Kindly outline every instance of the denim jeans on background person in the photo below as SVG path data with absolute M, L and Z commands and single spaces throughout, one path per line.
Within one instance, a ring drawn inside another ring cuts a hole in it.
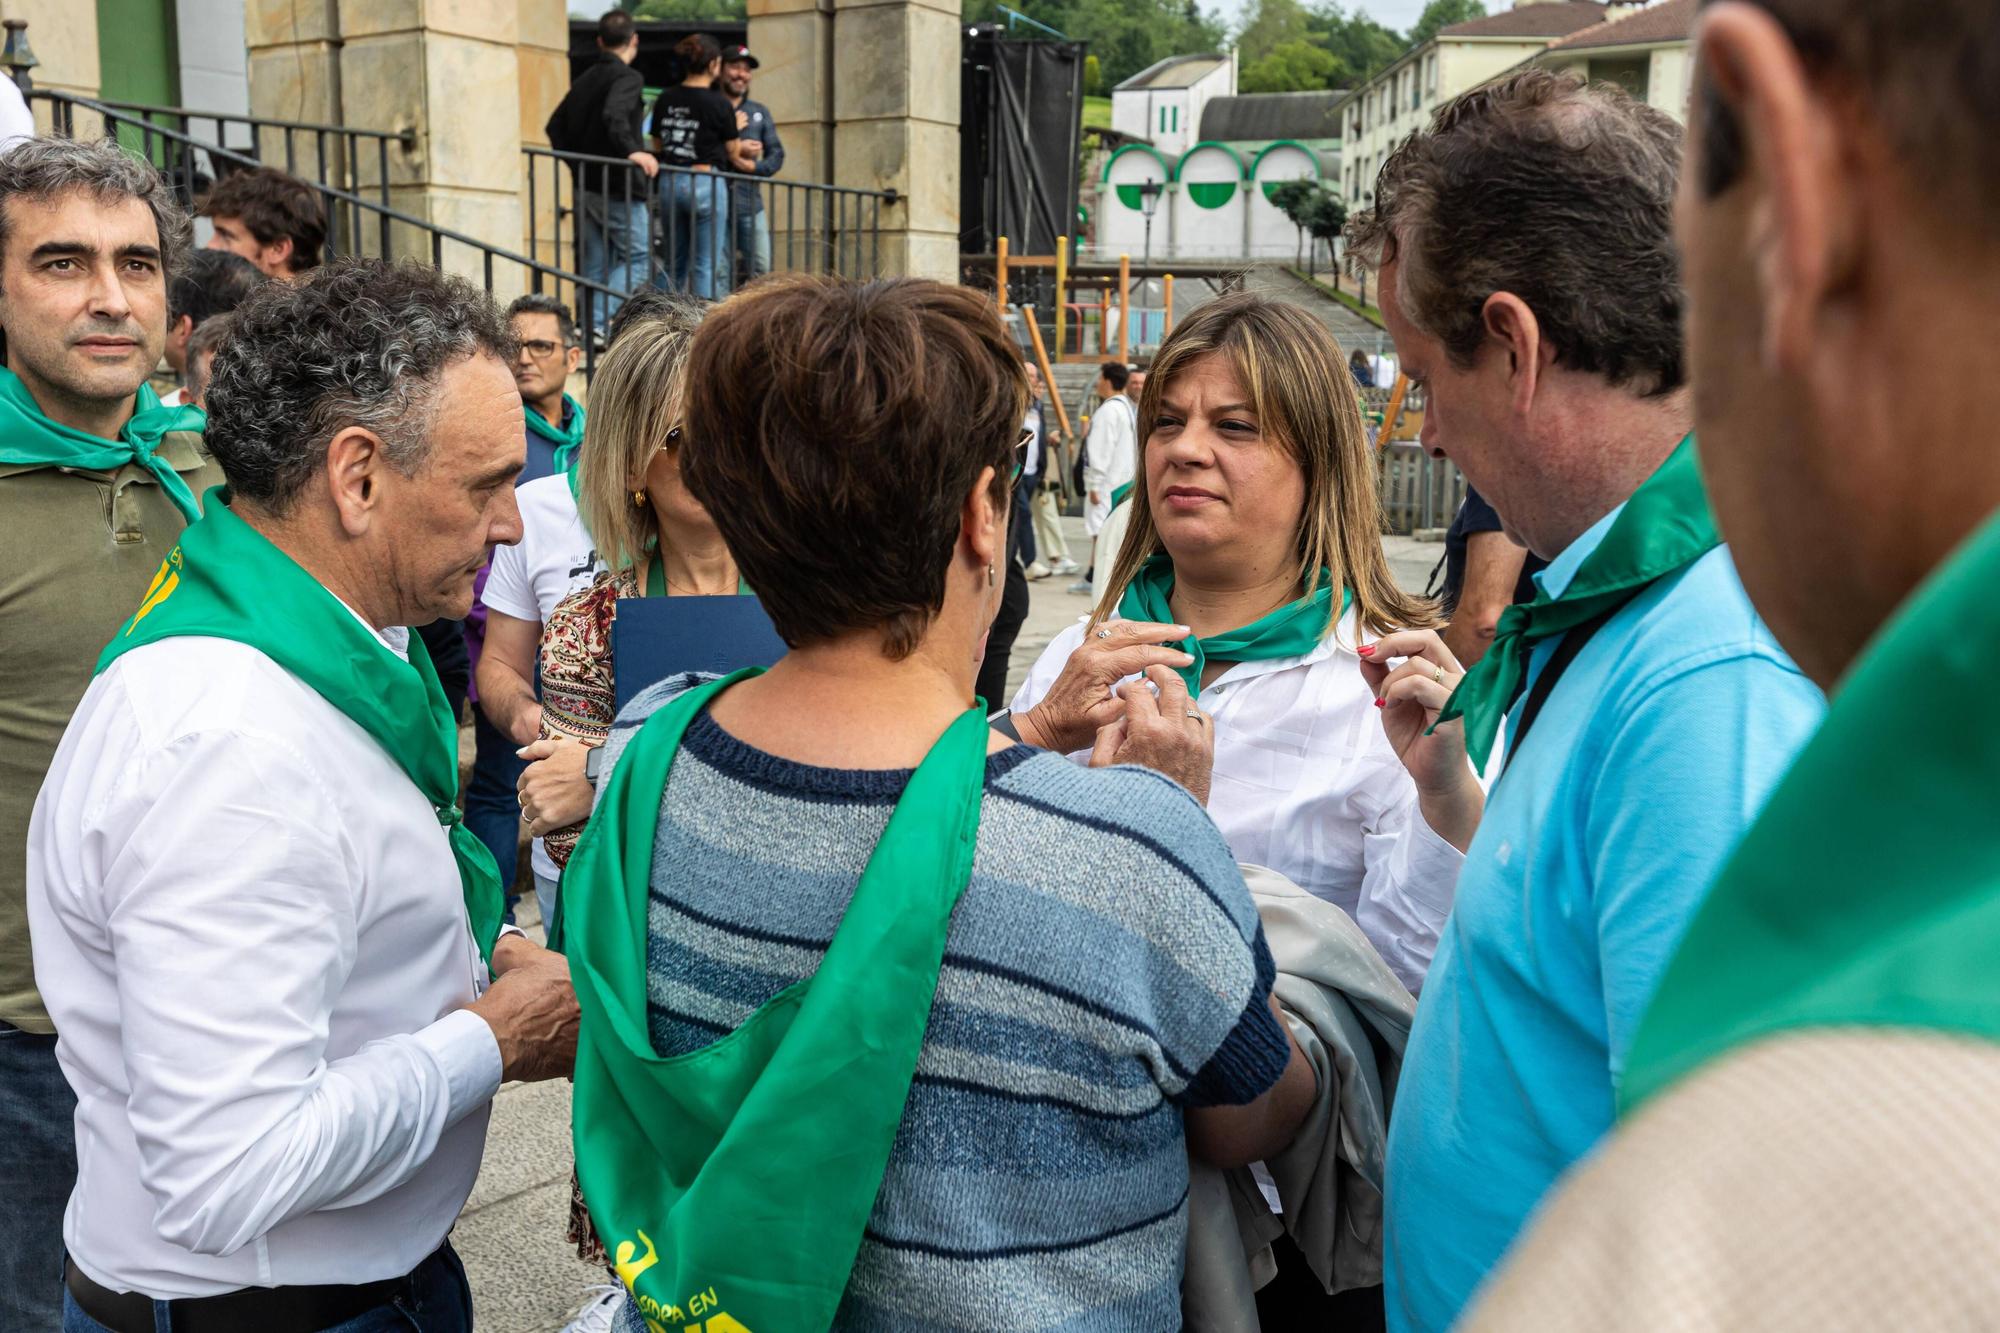
M 748 199 L 739 191 L 731 200 L 732 213 L 733 253 L 736 277 L 739 283 L 747 283 L 769 272 L 771 264 L 771 246 L 768 214 L 752 191 Z
M 705 299 L 720 299 L 731 290 L 730 187 L 726 179 L 712 172 L 662 171 L 660 177 L 662 202 L 666 217 L 666 261 L 657 285 Z
M 62 1299 L 63 1216 L 77 1176 L 74 1121 L 76 1101 L 55 1056 L 56 1036 L 30 1033 L 0 1022 L 0 1330 L 40 1333 L 60 1327 Z
M 472 709 L 475 733 L 475 761 L 464 798 L 464 822 L 469 831 L 493 853 L 511 912 L 518 867 L 520 808 L 517 783 L 527 764 L 515 756 L 516 745 L 488 720 L 482 709 L 476 703 Z
M 322 1333 L 471 1333 L 473 1326 L 472 1299 L 464 1267 L 448 1242 L 415 1269 L 405 1296 L 325 1329 Z M 108 1333 L 106 1327 L 82 1312 L 66 1289 L 62 1289 L 61 1333 Z M 166 1302 L 154 1302 L 156 1333 L 171 1333 L 171 1306 Z
M 648 231 L 648 213 L 645 199 L 638 194 L 628 203 L 625 198 L 585 192 L 578 195 L 577 221 L 582 246 L 581 275 L 621 293 L 636 291 L 651 279 L 651 246 Z M 622 296 L 611 296 L 589 312 L 592 324 L 603 328 L 623 301 Z M 583 315 L 580 298 L 578 315 Z

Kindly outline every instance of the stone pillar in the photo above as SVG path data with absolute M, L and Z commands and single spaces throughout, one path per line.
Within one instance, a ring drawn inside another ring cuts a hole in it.
M 29 72 L 33 86 L 95 98 L 101 89 L 97 23 L 95 5 L 74 0 L 0 0 L 0 17 L 27 21 L 26 36 L 39 64 Z M 43 102 L 33 105 L 38 130 L 45 133 L 52 129 L 50 108 Z M 97 133 L 95 118 L 77 125 L 78 133 Z
M 391 149 L 388 186 L 391 206 L 403 212 L 513 251 L 522 248 L 521 78 L 517 53 L 520 7 L 477 0 L 252 0 L 246 11 L 253 112 L 263 116 L 414 133 L 414 150 Z M 445 267 L 480 282 L 485 277 L 481 255 L 470 247 L 447 241 L 441 254 Z M 428 237 L 413 227 L 392 230 L 392 253 L 430 258 Z M 505 300 L 526 285 L 517 265 L 494 266 L 495 298 Z M 365 154 L 356 165 L 357 190 L 365 197 L 379 197 L 379 165 Z M 364 251 L 380 249 L 375 226 L 363 227 Z
M 520 144 L 548 147 L 544 125 L 570 86 L 568 18 L 563 0 L 517 0 L 517 58 L 519 74 Z M 528 162 L 524 154 L 520 201 L 525 232 L 522 253 L 560 268 L 571 269 L 576 262 L 574 252 L 559 255 L 555 242 L 557 173 L 566 171 L 550 159 L 535 160 L 533 190 L 529 190 Z
M 899 202 L 881 207 L 881 271 L 958 281 L 960 8 L 956 0 L 749 0 L 750 43 L 762 62 L 753 93 L 771 107 L 787 149 L 787 168 L 777 179 L 809 180 L 865 189 L 897 191 Z M 784 267 L 779 218 L 773 218 L 774 267 Z

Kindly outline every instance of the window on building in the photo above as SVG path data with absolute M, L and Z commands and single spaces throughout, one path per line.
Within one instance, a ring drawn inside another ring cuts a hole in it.
M 1178 132 L 1178 105 L 1172 109 L 1172 130 Z
M 1428 92 L 1435 96 L 1438 88 L 1438 75 L 1439 57 L 1437 52 L 1432 52 L 1426 59 L 1426 84 Z

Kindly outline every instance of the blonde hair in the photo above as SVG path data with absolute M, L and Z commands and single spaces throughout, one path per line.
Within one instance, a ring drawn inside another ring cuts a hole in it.
M 677 448 L 685 414 L 688 352 L 704 310 L 693 302 L 676 301 L 622 329 L 603 357 L 591 382 L 584 438 L 579 452 L 578 507 L 601 560 L 614 571 L 646 561 L 661 537 L 652 504 L 633 501 L 655 452 L 663 448 Z
M 1391 575 L 1381 541 L 1385 526 L 1378 496 L 1378 460 L 1366 437 L 1352 378 L 1340 346 L 1323 323 L 1294 306 L 1246 293 L 1212 300 L 1176 326 L 1155 355 L 1138 407 L 1139 462 L 1129 526 L 1092 619 L 1093 626 L 1111 617 L 1144 562 L 1164 550 L 1147 498 L 1145 455 L 1164 393 L 1191 364 L 1213 352 L 1226 352 L 1266 435 L 1298 462 L 1304 477 L 1305 502 L 1296 536 L 1299 582 L 1307 597 L 1317 590 L 1324 569 L 1335 587 L 1350 586 L 1358 623 L 1375 635 L 1439 623 L 1433 604 L 1400 590 Z M 1330 633 L 1342 613 L 1336 597 L 1327 629 Z

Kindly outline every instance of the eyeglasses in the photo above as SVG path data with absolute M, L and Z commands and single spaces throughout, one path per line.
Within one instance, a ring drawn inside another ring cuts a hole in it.
M 1010 483 L 1017 483 L 1024 473 L 1029 450 L 1035 438 L 1034 428 L 1023 428 L 1014 448 L 1014 461 Z
M 556 355 L 559 351 L 566 350 L 568 344 L 544 340 L 524 340 L 518 345 L 536 359 L 548 359 Z

